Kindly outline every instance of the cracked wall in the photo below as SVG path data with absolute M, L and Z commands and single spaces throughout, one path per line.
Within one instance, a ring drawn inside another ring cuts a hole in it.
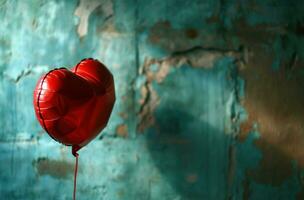
M 199 0 L 185 1 L 168 0 L 140 1 L 135 0 L 43 1 L 0 1 L 1 25 L 0 30 L 0 159 L 4 164 L 0 166 L 0 199 L 71 199 L 72 189 L 73 158 L 68 147 L 62 146 L 51 139 L 37 123 L 32 106 L 32 92 L 39 77 L 51 69 L 64 66 L 70 68 L 83 58 L 92 57 L 102 60 L 112 71 L 115 79 L 117 101 L 108 126 L 99 137 L 80 151 L 78 186 L 78 199 L 139 199 L 143 200 L 178 199 L 300 199 L 304 199 L 303 156 L 304 84 L 303 57 L 304 31 L 303 12 L 304 4 L 300 1 L 204 1 Z

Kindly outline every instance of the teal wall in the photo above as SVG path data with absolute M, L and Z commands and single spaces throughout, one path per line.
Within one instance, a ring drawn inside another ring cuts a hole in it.
M 89 0 L 76 1 L 34 0 L 0 0 L 0 199 L 72 199 L 74 160 L 71 149 L 53 141 L 42 129 L 35 118 L 32 103 L 33 88 L 41 75 L 56 67 L 72 67 L 85 57 L 97 58 L 107 65 L 114 75 L 117 100 L 108 126 L 96 139 L 79 151 L 78 199 L 129 200 L 182 200 L 295 199 L 304 199 L 304 59 L 304 1 L 264 0 L 190 0 Z

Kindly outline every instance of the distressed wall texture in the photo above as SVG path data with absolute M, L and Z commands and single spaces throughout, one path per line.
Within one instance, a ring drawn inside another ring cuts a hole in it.
M 32 103 L 32 93 L 38 78 L 49 70 L 58 67 L 71 67 L 84 57 L 94 57 L 104 62 L 114 74 L 117 99 L 109 124 L 100 136 L 80 151 L 77 199 L 130 200 L 161 200 L 282 199 L 304 199 L 304 1 L 264 0 L 205 0 L 152 0 L 86 0 L 76 1 L 34 0 L 16 1 L 0 0 L 0 178 L 0 199 L 71 199 L 74 164 L 70 149 L 55 142 L 42 130 L 35 118 Z

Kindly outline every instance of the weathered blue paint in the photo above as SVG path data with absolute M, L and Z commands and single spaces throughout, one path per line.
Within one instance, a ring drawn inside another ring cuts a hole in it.
M 68 147 L 64 147 L 52 140 L 37 123 L 32 106 L 32 93 L 38 79 L 42 74 L 55 67 L 71 67 L 84 57 L 98 58 L 108 66 L 114 75 L 116 87 L 117 101 L 108 126 L 100 136 L 80 151 L 80 157 L 77 195 L 79 199 L 138 199 L 142 200 L 177 199 L 184 200 L 217 199 L 303 199 L 304 193 L 301 148 L 290 150 L 293 146 L 300 146 L 302 130 L 299 126 L 290 126 L 290 133 L 285 136 L 287 143 L 277 142 L 286 130 L 270 131 L 266 127 L 277 127 L 281 125 L 275 121 L 278 108 L 270 110 L 264 104 L 273 94 L 282 93 L 282 104 L 292 106 L 302 100 L 303 70 L 304 44 L 303 1 L 235 1 L 209 1 L 195 0 L 191 1 L 169 0 L 142 1 L 136 0 L 91 0 L 87 5 L 98 5 L 89 15 L 87 30 L 80 34 L 78 30 L 87 11 L 78 1 L 35 1 L 5 1 L 0 1 L 0 160 L 0 199 L 71 199 L 74 159 Z M 275 76 L 298 94 L 290 104 L 285 90 L 265 81 Z M 291 115 L 282 108 L 286 115 L 286 127 L 289 119 L 299 123 L 303 121 L 303 116 L 297 113 Z M 274 87 L 266 96 L 252 95 L 261 84 L 266 84 L 261 88 Z M 283 169 L 276 174 L 270 173 L 281 165 Z M 270 164 L 279 158 L 281 162 L 276 166 Z M 283 146 L 290 141 L 290 147 Z M 286 168 L 289 173 L 282 175 Z M 263 53 L 269 59 L 262 58 Z M 81 13 L 76 15 L 76 9 Z

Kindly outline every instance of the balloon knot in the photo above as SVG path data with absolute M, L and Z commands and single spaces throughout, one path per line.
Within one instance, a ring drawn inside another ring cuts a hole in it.
M 72 148 L 72 154 L 76 157 L 78 157 L 79 154 L 76 152 L 81 148 L 77 145 L 73 145 Z

